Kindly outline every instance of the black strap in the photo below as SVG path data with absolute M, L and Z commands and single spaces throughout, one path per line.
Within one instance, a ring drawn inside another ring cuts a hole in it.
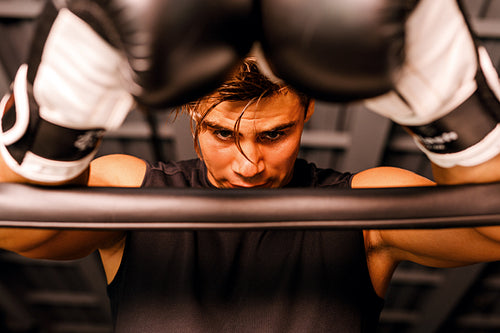
M 450 113 L 443 117 L 426 125 L 416 126 L 406 126 L 410 131 L 416 135 L 420 143 L 428 150 L 435 153 L 446 154 L 460 152 L 478 143 L 494 129 L 495 129 L 499 121 L 495 115 L 492 108 L 488 107 L 490 105 L 500 106 L 498 100 L 485 100 L 485 96 L 481 95 L 477 92 L 472 95 L 462 104 Z

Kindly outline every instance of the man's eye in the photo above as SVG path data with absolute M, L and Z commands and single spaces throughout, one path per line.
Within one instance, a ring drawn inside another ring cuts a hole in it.
M 270 131 L 262 133 L 261 138 L 262 140 L 269 141 L 275 141 L 279 139 L 284 135 L 283 131 Z
M 216 137 L 222 140 L 229 140 L 233 138 L 233 132 L 229 130 L 215 130 L 214 133 Z

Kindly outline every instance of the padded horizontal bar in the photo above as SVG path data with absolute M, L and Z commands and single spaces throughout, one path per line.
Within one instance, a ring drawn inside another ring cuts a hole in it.
M 6 183 L 0 185 L 0 227 L 15 227 L 87 229 L 250 229 L 272 228 L 301 229 L 307 228 L 352 229 L 435 228 L 500 225 L 500 183 L 491 184 L 426 187 L 340 190 L 336 189 L 194 189 L 78 188 L 48 188 Z

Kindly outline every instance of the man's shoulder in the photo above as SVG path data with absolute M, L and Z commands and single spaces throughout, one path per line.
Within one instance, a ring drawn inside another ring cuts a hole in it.
M 353 188 L 369 188 L 392 187 L 404 187 L 427 186 L 434 185 L 434 182 L 424 177 L 410 171 L 404 169 L 393 167 L 376 167 L 359 172 L 353 177 L 352 184 Z
M 125 187 L 137 187 L 141 186 L 146 170 L 146 164 L 143 160 L 133 156 L 121 154 L 113 154 L 100 157 L 96 159 L 91 163 L 90 167 L 88 183 L 89 186 L 102 186 Z

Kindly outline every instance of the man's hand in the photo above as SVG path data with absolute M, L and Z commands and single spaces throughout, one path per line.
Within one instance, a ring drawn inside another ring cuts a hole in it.
M 104 132 L 119 127 L 135 102 L 152 107 L 172 106 L 199 97 L 217 85 L 243 54 L 248 51 L 253 40 L 247 29 L 252 8 L 250 0 L 233 1 L 225 0 L 206 2 L 197 0 L 175 1 L 144 0 L 138 1 L 111 0 L 69 0 L 65 1 L 49 1 L 40 17 L 27 63 L 20 67 L 9 93 L 0 102 L 1 124 L 0 154 L 7 166 L 23 179 L 40 183 L 53 184 L 66 182 L 82 174 L 94 157 Z
M 105 131 L 119 126 L 133 105 L 133 98 L 127 90 L 121 73 L 126 65 L 126 60 L 119 50 L 111 45 L 86 22 L 67 7 L 57 9 L 50 0 L 41 16 L 28 62 L 19 68 L 9 94 L 5 96 L 0 104 L 3 115 L 1 122 L 2 140 L 0 151 L 3 159 L 10 169 L 21 176 L 33 181 L 45 183 L 55 183 L 74 178 L 85 170 L 96 152 L 99 143 Z
M 498 161 L 500 150 L 500 85 L 497 73 L 484 47 L 480 46 L 474 37 L 460 5 L 456 0 L 421 0 L 409 18 L 406 25 L 407 36 L 406 59 L 401 71 L 394 90 L 382 96 L 364 101 L 367 107 L 385 116 L 406 127 L 413 136 L 420 149 L 425 152 L 434 165 L 436 181 L 447 183 L 500 180 Z
M 317 99 L 338 102 L 343 102 L 376 96 L 386 92 L 393 87 L 394 73 L 404 60 L 405 19 L 417 1 L 386 0 L 370 1 L 348 0 L 339 1 L 325 0 L 291 1 L 285 0 L 260 0 L 260 8 L 262 36 L 261 41 L 263 50 L 270 68 L 274 74 L 299 90 Z

